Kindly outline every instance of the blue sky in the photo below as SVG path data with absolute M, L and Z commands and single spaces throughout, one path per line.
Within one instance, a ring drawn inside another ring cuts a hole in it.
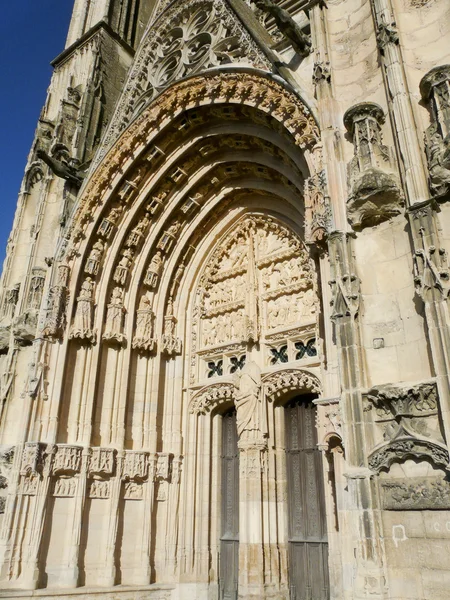
M 12 225 L 19 189 L 38 118 L 46 97 L 46 90 L 49 84 L 52 72 L 49 62 L 63 50 L 67 33 L 74 0 L 20 0 L 13 2 L 2 0 L 1 5 L 0 32 L 0 71 L 1 77 L 0 112 L 2 119 L 0 151 L 0 270 L 4 259 L 6 242 Z

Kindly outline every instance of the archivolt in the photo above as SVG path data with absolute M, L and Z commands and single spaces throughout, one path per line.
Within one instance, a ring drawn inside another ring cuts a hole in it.
M 248 72 L 230 70 L 222 72 L 210 72 L 177 83 L 160 95 L 127 129 L 96 170 L 88 180 L 82 192 L 72 223 L 69 256 L 76 252 L 94 214 L 111 197 L 111 192 L 128 173 L 137 159 L 147 150 L 152 148 L 153 139 L 171 122 L 185 111 L 205 106 L 231 104 L 252 107 L 270 116 L 283 126 L 291 135 L 295 144 L 303 150 L 311 149 L 319 140 L 318 128 L 309 110 L 295 94 L 266 74 L 254 71 Z

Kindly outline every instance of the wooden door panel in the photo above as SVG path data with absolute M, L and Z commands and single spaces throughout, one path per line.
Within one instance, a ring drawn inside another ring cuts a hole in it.
M 238 443 L 236 421 L 236 412 L 232 411 L 224 415 L 222 429 L 222 490 L 220 560 L 220 579 L 219 584 L 221 600 L 237 600 L 238 584 L 239 544 L 239 464 Z
M 315 423 L 315 406 L 310 399 L 300 397 L 286 406 L 286 452 L 288 487 L 288 507 L 289 571 L 291 600 L 329 600 L 328 550 L 322 463 L 322 456 L 317 447 L 317 435 Z

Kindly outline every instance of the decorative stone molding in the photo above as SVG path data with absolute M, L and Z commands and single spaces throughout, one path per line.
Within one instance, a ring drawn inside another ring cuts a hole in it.
M 450 484 L 447 480 L 428 477 L 430 478 L 416 478 L 405 480 L 381 480 L 382 500 L 384 510 L 450 510 Z
M 425 75 L 420 82 L 420 90 L 423 101 L 430 106 L 431 114 L 431 124 L 425 132 L 425 141 L 429 172 L 429 180 L 432 193 L 436 196 L 446 195 L 450 190 L 450 65 L 443 65 L 434 68 Z
M 375 411 L 374 422 L 384 441 L 373 450 L 369 457 L 369 467 L 375 470 L 388 469 L 393 462 L 403 461 L 410 457 L 418 459 L 428 458 L 437 465 L 448 467 L 448 452 L 445 446 L 440 428 L 437 389 L 435 382 L 407 386 L 382 385 L 372 388 L 367 394 L 367 408 L 374 407 Z
M 385 119 L 383 109 L 375 103 L 366 102 L 358 104 L 347 110 L 344 116 L 344 123 L 352 138 L 354 146 L 354 157 L 349 164 L 348 171 L 350 194 L 348 202 L 348 219 L 354 228 L 359 228 L 375 225 L 401 213 L 404 203 L 400 185 L 397 177 L 394 156 L 390 149 L 382 143 L 381 127 Z
M 284 394 L 291 391 L 306 391 L 310 393 L 322 394 L 322 387 L 320 382 L 315 375 L 303 370 L 295 369 L 288 369 L 265 376 L 262 381 L 264 392 L 267 399 L 272 401 Z
M 369 467 L 374 471 L 389 470 L 390 466 L 395 462 L 402 462 L 408 459 L 424 460 L 424 458 L 428 459 L 437 466 L 448 468 L 449 456 L 448 450 L 444 447 L 429 441 L 407 439 L 392 442 L 372 452 L 369 458 Z
M 234 383 L 226 382 L 213 384 L 201 389 L 193 395 L 190 405 L 190 413 L 195 414 L 206 414 L 221 404 L 235 400 L 236 387 Z

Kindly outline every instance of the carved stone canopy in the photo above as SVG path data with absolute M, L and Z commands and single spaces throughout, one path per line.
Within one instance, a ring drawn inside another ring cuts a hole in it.
M 420 83 L 420 92 L 423 100 L 427 102 L 430 100 L 434 87 L 447 81 L 450 81 L 450 65 L 446 64 L 447 65 L 440 65 L 430 70 L 422 79 Z
M 369 118 L 373 119 L 381 126 L 385 121 L 385 116 L 382 107 L 375 103 L 367 102 L 362 102 L 353 106 L 346 111 L 343 118 L 344 124 L 348 131 L 352 134 L 354 133 L 356 123 L 363 121 Z
M 394 157 L 390 149 L 382 143 L 381 127 L 385 120 L 383 109 L 375 103 L 365 102 L 352 107 L 344 114 L 344 123 L 352 138 L 354 146 L 354 156 L 348 167 L 349 186 L 351 191 L 348 203 L 348 218 L 354 229 L 378 224 L 401 213 L 404 202 L 396 172 Z

